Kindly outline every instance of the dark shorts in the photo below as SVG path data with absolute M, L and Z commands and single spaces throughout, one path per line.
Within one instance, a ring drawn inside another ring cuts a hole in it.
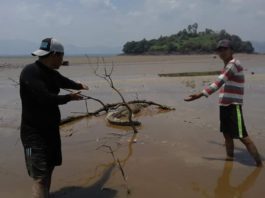
M 25 147 L 24 149 L 25 155 L 26 165 L 28 172 L 29 176 L 30 176 L 35 179 L 38 179 L 47 177 L 47 175 L 49 175 L 51 171 L 54 167 L 48 163 L 48 157 L 46 149 L 42 147 L 38 147 L 34 146 L 35 147 Z
M 246 129 L 242 112 L 242 108 L 241 105 L 236 104 L 232 104 L 228 106 L 220 106 L 220 131 L 231 136 L 231 137 L 236 139 L 243 138 L 248 136 Z
M 23 124 L 21 127 L 21 138 L 24 149 L 26 165 L 29 175 L 34 178 L 40 178 L 45 177 L 48 172 L 50 172 L 50 168 L 61 165 L 62 161 L 61 144 L 59 131 L 59 127 L 42 130 L 36 129 L 33 127 Z
M 51 170 L 56 166 L 61 165 L 62 162 L 61 145 L 59 130 L 58 128 L 54 128 L 45 130 L 40 130 L 24 124 L 25 125 L 21 125 L 21 138 L 24 149 L 26 165 L 28 172 L 30 176 L 36 179 L 43 178 L 50 174 Z

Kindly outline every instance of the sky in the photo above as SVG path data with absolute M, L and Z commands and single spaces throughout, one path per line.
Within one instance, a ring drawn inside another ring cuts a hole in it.
M 174 34 L 192 24 L 196 22 L 199 24 L 198 31 L 204 31 L 206 27 L 216 31 L 224 29 L 229 33 L 239 35 L 243 40 L 258 41 L 265 41 L 264 35 L 265 29 L 265 0 L 1 0 L 0 13 L 0 40 L 19 39 L 34 42 L 39 42 L 44 38 L 49 37 L 53 37 L 65 44 L 71 44 L 82 47 L 104 46 L 113 47 L 122 46 L 128 41 L 157 38 L 161 35 L 164 36 Z

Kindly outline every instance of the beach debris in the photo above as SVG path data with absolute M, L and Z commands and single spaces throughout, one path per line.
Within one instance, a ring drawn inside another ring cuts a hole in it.
M 8 77 L 8 79 L 14 83 L 13 85 L 16 87 L 19 86 L 20 83 L 12 78 Z
M 129 112 L 126 106 L 120 105 L 118 105 L 118 106 L 111 109 L 107 114 L 106 119 L 109 123 L 122 126 L 130 126 L 131 122 L 129 120 Z M 131 108 L 133 115 L 133 116 L 141 111 L 141 109 L 142 109 L 148 106 L 146 103 L 135 103 L 133 104 L 129 104 L 130 109 Z M 135 126 L 138 126 L 142 124 L 138 121 L 131 120 Z
M 65 60 L 64 60 L 62 64 L 62 66 L 69 66 L 69 61 Z
M 0 68 L 7 68 L 12 67 L 12 64 L 6 63 L 0 63 Z
M 102 147 L 107 147 L 105 148 L 109 149 L 109 153 L 111 153 L 113 159 L 116 165 L 118 165 L 119 171 L 120 169 L 121 174 L 126 186 L 127 194 L 130 194 L 131 192 L 128 186 L 128 184 L 127 177 L 121 164 L 119 159 L 115 157 L 114 151 L 113 150 L 111 146 L 107 145 L 102 145 L 96 149 L 100 149 Z
M 85 101 L 87 113 L 88 115 L 87 100 L 93 100 L 99 103 L 103 106 L 103 111 L 104 109 L 107 113 L 108 109 L 104 103 L 100 100 L 96 98 L 89 96 L 79 93 L 78 95 L 82 96 Z M 75 93 L 71 90 L 63 88 L 63 90 L 67 91 L 71 93 Z
M 202 86 L 208 85 L 212 82 L 209 80 L 203 80 L 202 82 Z
M 128 142 L 137 143 L 137 139 L 135 138 L 132 140 L 128 140 Z
M 110 70 L 107 70 L 105 61 L 103 57 L 101 59 L 104 66 L 104 72 L 103 74 L 99 74 L 98 72 L 99 64 L 99 58 L 97 61 L 97 66 L 94 70 L 94 74 L 99 77 L 105 80 L 109 85 L 120 97 L 122 101 L 122 104 L 126 107 L 128 112 L 128 115 L 129 127 L 130 125 L 134 132 L 134 133 L 138 133 L 138 131 L 135 125 L 136 122 L 132 120 L 133 111 L 132 110 L 128 103 L 126 101 L 123 95 L 122 94 L 115 86 L 111 76 L 114 69 L 114 65 L 113 61 Z
M 105 104 L 102 102 L 104 105 L 103 107 L 98 109 L 93 112 L 85 112 L 87 113 L 81 112 L 74 112 L 79 114 L 81 115 L 72 115 L 62 119 L 60 123 L 61 126 L 65 124 L 69 123 L 82 119 L 86 117 L 95 116 L 104 115 L 104 113 L 107 113 L 112 109 L 119 106 L 123 106 L 123 103 L 121 102 L 109 104 Z M 131 101 L 127 101 L 128 105 L 135 104 L 142 104 L 144 103 L 147 107 L 150 106 L 154 106 L 162 110 L 166 111 L 170 111 L 175 110 L 175 108 L 165 105 L 160 104 L 152 101 L 142 100 L 135 100 Z M 137 121 L 133 121 L 136 126 L 138 126 L 136 122 Z M 125 126 L 130 126 L 129 123 Z M 104 112 L 103 113 L 103 114 L 100 113 Z M 143 108 L 145 108 L 144 106 Z
M 220 71 L 205 71 L 203 72 L 190 72 L 174 73 L 170 73 L 158 74 L 159 77 L 180 77 L 195 76 L 204 76 L 215 75 L 219 75 L 220 73 Z
M 102 189 L 101 187 L 101 191 L 113 191 L 113 189 L 107 187 L 103 187 Z
M 122 174 L 124 182 L 125 182 L 127 191 L 127 194 L 130 194 L 131 192 L 128 186 L 127 177 L 126 177 L 123 169 L 119 160 L 118 158 L 117 161 Z
M 79 95 L 83 97 L 84 101 L 85 101 L 86 113 L 81 113 L 81 115 L 73 116 L 69 116 L 61 120 L 60 124 L 61 126 L 68 123 L 79 120 L 86 117 L 94 116 L 98 116 L 102 112 L 108 113 L 106 119 L 112 124 L 123 126 L 131 126 L 135 134 L 139 132 L 136 127 L 142 124 L 141 123 L 132 119 L 133 115 L 138 112 L 143 108 L 153 105 L 163 110 L 174 110 L 176 109 L 165 105 L 158 104 L 152 101 L 138 100 L 138 94 L 137 96 L 137 100 L 126 102 L 122 94 L 114 85 L 113 81 L 111 77 L 113 70 L 113 65 L 114 67 L 113 61 L 111 68 L 108 72 L 105 66 L 104 71 L 103 75 L 98 74 L 99 60 L 97 58 L 97 67 L 94 71 L 95 75 L 100 77 L 107 81 L 111 88 L 119 95 L 122 100 L 122 102 L 115 103 L 111 104 L 106 104 L 100 100 L 96 98 L 79 93 Z M 89 112 L 88 107 L 87 100 L 92 100 L 96 101 L 102 105 L 103 107 L 93 112 Z M 19 82 L 11 78 L 7 78 L 13 82 L 14 82 L 14 86 L 18 86 Z M 68 92 L 73 93 L 73 91 L 68 89 L 62 89 Z M 102 63 L 106 66 L 105 62 L 102 56 Z M 109 113 L 108 112 L 111 108 L 112 112 Z M 121 120 L 123 116 L 126 120 Z M 74 134 L 70 134 L 69 137 L 70 137 Z M 90 64 L 89 57 L 87 57 Z
M 185 81 L 186 88 L 187 87 L 191 87 L 189 88 L 195 89 L 196 87 L 196 82 L 193 80 L 189 80 Z

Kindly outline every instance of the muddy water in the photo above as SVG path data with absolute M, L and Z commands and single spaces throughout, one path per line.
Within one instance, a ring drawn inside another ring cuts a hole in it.
M 226 162 L 222 136 L 219 132 L 217 95 L 191 103 L 186 103 L 182 100 L 186 95 L 199 90 L 206 84 L 216 78 L 214 76 L 206 77 L 158 78 L 157 73 L 216 70 L 216 66 L 207 63 L 220 63 L 215 59 L 209 59 L 209 56 L 195 57 L 191 56 L 167 61 L 163 58 L 159 59 L 124 62 L 116 65 L 113 75 L 114 82 L 128 100 L 144 99 L 175 107 L 175 111 L 162 112 L 154 107 L 145 109 L 136 117 L 142 124 L 138 134 L 134 135 L 129 127 L 113 127 L 106 122 L 103 116 L 83 119 L 61 127 L 61 134 L 63 146 L 63 165 L 55 169 L 52 187 L 53 197 L 138 197 L 232 197 L 260 197 L 265 192 L 264 187 L 265 176 L 264 169 L 255 168 L 254 163 L 245 149 L 240 143 L 236 142 L 235 162 Z M 29 197 L 31 185 L 31 180 L 26 173 L 21 144 L 18 140 L 19 136 L 20 104 L 18 94 L 18 89 L 7 77 L 17 78 L 21 69 L 3 69 L 0 78 L 1 99 L 0 104 L 1 111 L 0 140 L 1 149 L 0 156 L 0 197 L 14 198 Z M 240 55 L 240 60 L 248 65 L 246 73 L 247 83 L 244 109 L 246 124 L 252 138 L 263 156 L 265 152 L 263 145 L 265 137 L 264 124 L 264 96 L 265 80 L 263 63 L 265 56 L 246 56 Z M 90 90 L 84 93 L 100 99 L 105 102 L 116 102 L 121 99 L 109 88 L 105 81 L 94 76 L 93 70 L 84 65 L 77 65 L 73 67 L 60 68 L 62 73 L 76 80 L 82 80 L 89 84 Z M 80 113 L 86 112 L 84 102 L 73 102 L 61 107 L 63 117 Z M 127 179 L 125 182 L 118 165 L 113 164 L 113 158 L 107 145 L 113 149 L 115 160 L 119 159 Z M 89 112 L 101 107 L 94 101 L 88 101 Z M 253 68 L 255 75 L 251 74 Z M 129 188 L 130 194 L 126 194 Z

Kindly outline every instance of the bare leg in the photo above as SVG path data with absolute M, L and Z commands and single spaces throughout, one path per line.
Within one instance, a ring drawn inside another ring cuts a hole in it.
M 234 154 L 234 143 L 233 138 L 229 135 L 225 133 L 223 133 L 225 139 L 225 143 L 227 158 L 227 160 L 233 160 Z
M 46 184 L 45 179 L 34 179 L 34 182 L 32 188 L 32 198 L 48 198 L 49 194 L 48 188 Z
M 251 155 L 255 161 L 256 162 L 256 166 L 260 167 L 261 165 L 262 167 L 262 161 L 259 154 L 257 149 L 255 145 L 251 139 L 248 137 L 244 137 L 246 138 L 241 138 L 240 140 L 246 147 L 248 151 Z
M 53 172 L 53 168 L 52 168 L 49 173 L 45 178 L 35 179 L 32 187 L 32 198 L 49 198 L 49 194 L 51 182 L 52 172 Z

